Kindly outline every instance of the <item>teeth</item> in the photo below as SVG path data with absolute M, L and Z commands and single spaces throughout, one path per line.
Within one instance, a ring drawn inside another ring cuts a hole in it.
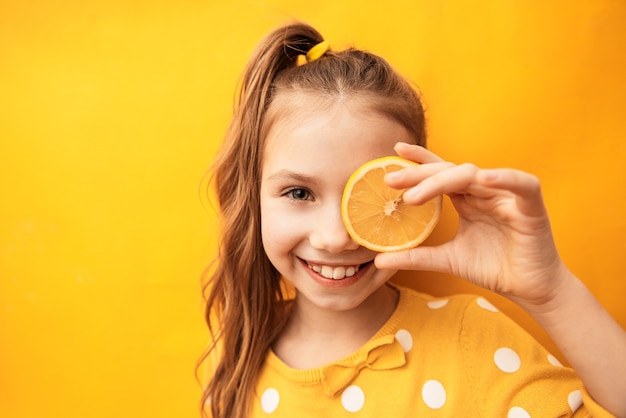
M 332 278 L 333 276 L 333 268 L 329 266 L 323 266 L 321 270 L 321 275 L 327 278 Z
M 345 267 L 336 267 L 333 272 L 332 277 L 332 278 L 336 280 L 343 279 L 346 275 L 346 271 Z
M 324 277 L 329 279 L 340 280 L 349 277 L 354 276 L 359 269 L 359 265 L 353 266 L 339 266 L 335 267 L 324 265 L 313 265 L 309 264 L 309 267 L 316 272 L 321 274 Z

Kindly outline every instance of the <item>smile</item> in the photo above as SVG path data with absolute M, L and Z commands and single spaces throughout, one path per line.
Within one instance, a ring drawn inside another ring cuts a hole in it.
M 347 277 L 352 277 L 359 271 L 360 265 L 342 266 L 338 266 L 320 265 L 307 263 L 308 267 L 317 273 L 324 277 L 328 279 L 339 280 L 343 279 Z

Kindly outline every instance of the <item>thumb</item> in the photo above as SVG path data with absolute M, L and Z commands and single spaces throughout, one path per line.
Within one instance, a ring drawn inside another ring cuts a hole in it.
M 439 247 L 419 247 L 407 250 L 395 252 L 381 253 L 377 254 L 375 258 L 375 266 L 380 269 L 399 270 L 412 270 L 442 272 L 448 272 L 448 267 L 449 263 L 446 262 Z

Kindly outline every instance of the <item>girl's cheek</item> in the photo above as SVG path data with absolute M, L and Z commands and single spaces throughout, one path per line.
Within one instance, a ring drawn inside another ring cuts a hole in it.
M 308 219 L 300 213 L 294 213 L 295 211 L 284 210 L 274 207 L 262 212 L 262 233 L 264 242 L 272 243 L 272 245 L 284 245 L 292 243 L 297 240 L 301 239 L 303 235 L 306 235 L 307 225 L 310 225 L 312 221 Z

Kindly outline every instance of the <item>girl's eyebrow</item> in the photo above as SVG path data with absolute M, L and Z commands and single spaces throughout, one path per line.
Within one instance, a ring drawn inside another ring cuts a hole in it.
M 276 172 L 267 177 L 267 181 L 290 181 L 300 183 L 310 184 L 315 185 L 319 183 L 318 179 L 314 177 L 304 174 L 284 169 Z

